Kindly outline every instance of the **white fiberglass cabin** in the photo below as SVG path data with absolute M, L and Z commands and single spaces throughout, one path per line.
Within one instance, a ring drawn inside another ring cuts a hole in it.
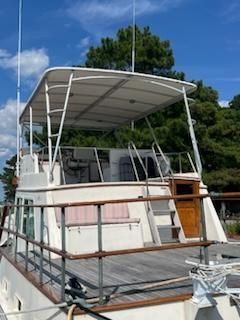
M 93 202 L 166 195 L 202 194 L 208 192 L 199 177 L 201 173 L 201 165 L 191 121 L 189 123 L 196 163 L 195 165 L 188 153 L 164 155 L 156 140 L 153 130 L 150 125 L 147 116 L 184 98 L 190 118 L 187 95 L 196 89 L 195 84 L 160 77 L 124 72 L 75 68 L 58 68 L 46 71 L 23 111 L 20 121 L 22 125 L 28 124 L 30 128 L 30 152 L 20 156 L 20 172 L 16 197 L 17 204 L 45 204 L 52 205 L 77 202 L 92 202 L 93 205 L 66 207 L 66 250 L 73 253 L 95 252 L 97 248 L 97 205 Z M 190 239 L 199 239 L 201 226 L 200 221 L 201 210 L 198 197 L 192 199 L 138 202 L 106 203 L 102 208 L 103 250 L 125 249 L 176 241 L 186 242 Z M 147 149 L 139 151 L 132 141 L 122 149 L 104 149 L 61 146 L 61 135 L 64 127 L 84 130 L 111 131 L 144 117 L 149 125 L 149 129 L 153 137 L 153 144 Z M 225 237 L 210 198 L 204 198 L 204 203 L 207 240 L 227 241 Z M 61 234 L 60 227 L 61 208 L 48 208 L 44 224 L 48 234 L 47 244 L 59 248 Z M 33 152 L 32 139 L 32 127 L 34 123 L 47 126 L 48 138 L 48 146 L 37 152 Z M 39 240 L 39 212 L 39 207 L 29 212 L 19 212 L 21 232 L 26 233 L 27 215 L 32 229 L 31 233 Z M 171 158 L 175 164 L 175 168 L 171 168 Z M 177 156 L 180 161 L 176 164 Z

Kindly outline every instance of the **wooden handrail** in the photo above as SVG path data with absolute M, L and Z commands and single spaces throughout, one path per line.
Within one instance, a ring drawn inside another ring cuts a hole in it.
M 180 243 L 157 246 L 154 246 L 139 248 L 126 249 L 110 251 L 106 251 L 90 253 L 82 254 L 75 254 L 73 255 L 68 253 L 68 259 L 72 260 L 87 259 L 93 258 L 106 257 L 120 255 L 132 254 L 149 252 L 158 251 L 170 250 L 187 248 L 194 247 L 207 247 L 214 243 L 215 242 L 209 241 L 196 241 L 198 242 Z
M 23 204 L 19 205 L 11 204 L 10 206 L 14 208 L 17 207 L 26 207 L 30 208 L 31 207 L 42 208 L 46 207 L 50 208 L 61 207 L 70 207 L 83 206 L 98 205 L 113 204 L 126 203 L 151 201 L 168 200 L 180 200 L 197 199 L 201 199 L 209 197 L 210 196 L 207 192 L 207 194 L 197 194 L 175 195 L 167 195 L 151 196 L 132 198 L 115 199 L 109 200 L 108 199 L 104 200 L 91 201 L 73 202 L 60 203 L 52 204 L 35 204 L 29 205 L 31 204 L 25 205 Z
M 59 249 L 40 242 L 36 240 L 29 238 L 22 234 L 12 230 L 8 228 L 0 227 L 4 231 L 14 235 L 30 243 L 35 245 L 48 251 L 56 254 L 69 260 L 76 260 L 96 258 L 113 256 L 139 253 L 168 250 L 188 248 L 189 247 L 198 247 L 200 246 L 205 247 L 209 246 L 215 242 L 209 241 L 200 241 L 185 243 L 181 243 L 171 244 L 159 246 L 153 246 L 138 248 L 127 249 L 108 251 L 99 251 L 91 253 L 77 254 L 72 254 L 68 252 L 64 252 Z
M 209 194 L 212 199 L 217 200 L 224 200 L 228 199 L 231 200 L 231 199 L 235 200 L 239 199 L 240 201 L 240 192 L 228 192 L 222 193 L 212 192 Z

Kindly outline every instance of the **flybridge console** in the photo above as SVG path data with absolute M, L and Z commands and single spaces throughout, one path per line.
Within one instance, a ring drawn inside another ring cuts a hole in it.
M 77 147 L 60 147 L 54 170 L 53 181 L 55 185 L 103 182 L 138 181 L 145 181 L 151 179 L 157 181 L 163 181 L 173 174 L 177 173 L 196 172 L 189 153 L 163 154 L 159 154 L 154 149 L 137 149 L 133 143 L 126 149 L 115 148 L 109 149 L 105 148 Z M 48 149 L 45 148 L 40 151 L 34 152 L 33 157 L 27 154 L 22 158 L 21 165 L 21 175 L 34 173 L 49 172 L 49 160 Z
M 149 178 L 160 178 L 152 150 L 142 149 L 137 151 L 137 154 L 130 155 L 128 149 L 108 149 L 86 148 L 77 148 L 63 147 L 61 150 L 61 157 L 57 159 L 59 166 L 59 170 L 62 170 L 64 178 L 63 184 L 87 183 L 96 182 L 108 182 L 131 181 L 138 181 L 145 180 Z M 40 159 L 39 158 L 41 164 L 41 157 Z

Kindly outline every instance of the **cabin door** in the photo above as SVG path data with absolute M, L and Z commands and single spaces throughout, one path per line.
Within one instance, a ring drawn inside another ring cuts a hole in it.
M 186 199 L 176 200 L 175 203 L 176 207 L 186 238 L 198 237 L 200 233 L 200 208 L 199 199 L 195 198 L 191 199 Z M 199 194 L 199 181 L 185 180 L 173 180 L 173 193 L 176 195 Z

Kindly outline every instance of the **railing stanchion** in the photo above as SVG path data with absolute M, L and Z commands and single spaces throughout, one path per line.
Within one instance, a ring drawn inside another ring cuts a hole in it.
M 179 172 L 182 173 L 182 160 L 181 153 L 179 153 Z
M 26 238 L 25 247 L 25 269 L 27 272 L 28 268 L 28 253 L 29 243 L 27 239 Z
M 11 223 L 11 207 L 8 207 L 8 213 L 7 211 L 8 215 L 8 228 L 10 231 Z M 9 245 L 10 241 L 9 242 L 10 237 L 10 233 L 8 231 L 7 240 L 7 247 Z
M 40 222 L 40 242 L 43 246 L 44 242 L 44 207 L 41 207 Z M 44 248 L 40 247 L 40 267 L 39 265 L 40 270 L 40 274 L 39 278 L 40 280 L 40 284 L 44 283 L 43 282 L 43 249 Z
M 98 272 L 99 290 L 99 304 L 103 304 L 104 303 L 103 298 L 103 259 L 104 258 L 100 257 L 98 259 Z M 101 252 L 102 252 L 102 209 L 101 205 L 97 205 L 97 210 L 98 228 L 98 251 Z
M 29 212 L 30 208 L 28 207 L 27 206 L 27 210 L 26 225 L 26 233 L 25 250 L 25 269 L 27 272 L 28 268 L 28 264 L 29 256 L 28 258 L 29 252 L 29 244 L 28 240 L 29 236 Z
M 65 287 L 66 269 L 66 265 L 65 256 L 62 256 L 61 259 L 61 299 L 64 303 L 65 299 Z M 61 207 L 61 239 L 62 245 L 61 244 L 62 249 L 62 252 L 65 253 L 66 251 L 65 231 L 65 207 Z
M 15 222 L 16 226 L 15 242 L 14 254 L 14 258 L 15 262 L 17 261 L 17 257 L 18 243 L 18 235 L 20 222 L 19 215 L 19 210 L 21 209 L 20 207 L 16 207 L 16 224 Z
M 204 206 L 203 199 L 200 199 L 200 203 L 201 217 L 201 227 L 202 239 L 203 241 L 207 241 L 207 237 L 206 224 L 205 217 Z M 209 253 L 207 245 L 206 247 L 205 245 L 203 249 L 204 255 L 204 262 L 207 266 L 209 263 Z
M 5 224 L 5 220 L 7 216 L 8 212 L 8 205 L 5 205 L 3 209 L 2 214 L 0 226 L 1 226 L 0 233 L 0 241 L 2 242 L 3 229 Z

